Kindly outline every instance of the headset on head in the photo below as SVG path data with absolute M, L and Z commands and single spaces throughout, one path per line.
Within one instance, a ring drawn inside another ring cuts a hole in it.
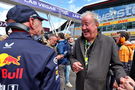
M 29 31 L 30 28 L 20 23 L 8 23 L 6 29 L 6 34 L 8 34 L 8 32 L 11 28 L 12 29 L 25 30 L 26 32 L 30 32 Z
M 23 30 L 27 32 L 29 32 L 30 28 L 25 25 L 24 25 L 20 23 L 8 23 L 6 29 L 6 33 L 8 36 L 8 31 L 11 29 Z M 36 35 L 32 37 L 33 39 L 41 43 L 42 43 L 41 38 L 40 36 L 36 36 Z

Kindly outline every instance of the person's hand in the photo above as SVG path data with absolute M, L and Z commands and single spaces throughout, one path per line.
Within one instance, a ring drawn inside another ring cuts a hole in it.
M 117 90 L 127 90 L 125 87 L 125 83 L 121 84 L 119 84 L 119 87 L 118 85 Z
M 113 84 L 113 88 L 118 88 L 118 84 L 115 79 L 115 82 Z
M 126 80 L 125 77 L 121 77 L 120 79 L 120 83 L 118 87 L 116 88 L 119 90 L 126 90 L 125 85 Z
M 126 80 L 121 84 L 119 86 L 117 89 L 120 90 L 134 90 L 135 85 L 135 81 L 131 78 L 128 76 L 127 75 L 124 79 Z
M 124 84 L 120 84 L 118 88 L 116 89 L 121 90 L 134 90 L 134 88 L 130 83 L 126 81 Z
M 57 60 L 59 60 L 65 57 L 63 56 L 65 55 L 58 55 L 56 56 Z
M 72 66 L 74 72 L 76 72 L 76 73 L 84 69 L 82 66 L 83 65 L 79 62 L 74 62 Z
M 135 86 L 135 82 L 131 77 L 127 76 L 124 78 L 126 78 L 126 82 L 127 81 L 133 86 Z
M 126 78 L 125 87 L 127 90 L 134 90 L 135 85 L 135 81 L 130 77 L 128 76 L 124 77 Z
M 125 77 L 121 77 L 120 80 L 120 84 L 124 84 L 126 82 L 126 78 Z

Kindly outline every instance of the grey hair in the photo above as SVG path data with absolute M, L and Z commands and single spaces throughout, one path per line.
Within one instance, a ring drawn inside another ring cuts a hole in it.
M 81 16 L 81 18 L 82 18 L 88 15 L 89 15 L 93 17 L 97 23 L 99 22 L 98 19 L 98 15 L 96 13 L 89 11 L 84 12 Z

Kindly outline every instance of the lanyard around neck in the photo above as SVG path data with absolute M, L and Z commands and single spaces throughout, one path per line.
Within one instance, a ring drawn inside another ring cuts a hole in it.
M 88 66 L 88 57 L 87 53 L 89 48 L 90 48 L 91 44 L 90 42 L 89 44 L 87 40 L 85 40 L 84 47 L 85 51 L 84 49 L 84 57 L 86 69 Z

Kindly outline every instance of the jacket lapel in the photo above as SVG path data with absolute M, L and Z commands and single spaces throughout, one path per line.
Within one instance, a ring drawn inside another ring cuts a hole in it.
M 84 48 L 85 50 L 84 45 L 84 39 L 83 41 L 81 37 L 81 40 L 79 42 L 79 46 L 80 46 L 83 57 L 85 57 L 84 54 Z

